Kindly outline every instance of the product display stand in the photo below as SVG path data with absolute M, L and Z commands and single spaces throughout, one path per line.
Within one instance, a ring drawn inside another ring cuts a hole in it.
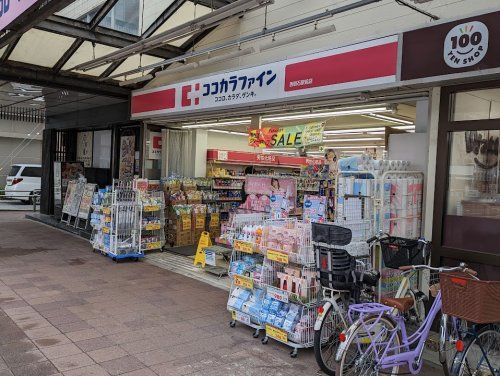
M 140 246 L 139 251 L 142 253 L 153 250 L 161 250 L 165 244 L 165 233 L 164 229 L 165 223 L 165 215 L 164 194 L 160 191 L 152 191 L 144 192 L 140 191 L 138 197 L 140 209 L 140 217 L 139 221 L 140 227 Z
M 231 287 L 227 307 L 231 314 L 232 319 L 229 326 L 234 327 L 237 321 L 255 329 L 253 336 L 257 338 L 262 330 L 265 328 L 261 321 L 260 310 L 265 292 L 261 285 L 263 258 L 261 251 L 260 245 L 262 238 L 262 224 L 266 215 L 262 213 L 250 214 L 240 214 L 234 213 L 229 227 L 230 231 L 230 235 L 228 239 L 233 248 L 229 270 L 229 275 L 231 279 Z
M 266 289 L 266 295 L 261 308 L 261 322 L 265 323 L 266 335 L 262 340 L 262 344 L 268 344 L 269 337 L 292 347 L 291 357 L 296 357 L 300 348 L 306 348 L 314 346 L 314 325 L 317 315 L 318 294 L 320 290 L 320 286 L 316 279 L 316 268 L 311 239 L 311 224 L 293 219 L 286 219 L 282 220 L 270 220 L 265 224 L 263 245 L 265 255 L 262 276 L 262 284 Z

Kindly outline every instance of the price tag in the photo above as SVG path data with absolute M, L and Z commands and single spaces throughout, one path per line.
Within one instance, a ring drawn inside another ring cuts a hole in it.
M 250 317 L 249 315 L 242 312 L 236 311 L 232 311 L 232 319 L 243 323 L 247 325 L 250 325 Z
M 267 289 L 267 295 L 272 298 L 279 301 L 286 303 L 290 302 L 289 301 L 288 293 L 287 292 L 280 289 L 274 287 L 268 286 Z
M 104 213 L 102 214 L 109 214 L 107 215 L 111 214 L 111 209 L 108 207 L 104 208 L 103 208 L 102 212 Z
M 216 266 L 216 256 L 215 252 L 207 250 L 205 250 L 205 263 L 212 266 Z
M 198 217 L 197 215 L 195 225 L 196 229 L 204 229 L 205 227 L 205 218 L 203 217 Z
M 181 217 L 182 225 L 182 230 L 190 230 L 191 228 L 191 217 L 188 215 L 184 215 Z
M 143 211 L 146 212 L 151 212 L 160 210 L 160 206 L 156 205 L 147 205 L 149 206 L 144 206 Z
M 154 223 L 150 224 L 146 224 L 144 227 L 145 230 L 159 230 L 161 227 L 162 226 L 158 223 Z
M 212 213 L 210 219 L 210 227 L 218 227 L 219 225 L 219 213 Z
M 236 286 L 248 289 L 253 289 L 254 286 L 253 279 L 244 276 L 236 275 L 234 277 L 234 283 Z
M 288 254 L 279 251 L 268 249 L 267 252 L 267 257 L 269 260 L 279 262 L 277 263 L 287 264 L 289 263 L 289 259 Z
M 286 343 L 288 342 L 288 337 L 287 332 L 284 331 L 268 324 L 266 324 L 266 335 L 279 341 Z
M 237 240 L 235 241 L 234 242 L 234 250 L 246 253 L 253 254 L 254 252 L 254 245 L 251 243 L 243 241 Z
M 110 228 L 106 227 L 102 227 L 102 232 L 105 234 L 109 234 L 110 232 Z
M 146 249 L 150 250 L 154 249 L 158 249 L 161 248 L 161 242 L 153 242 L 151 243 L 147 243 L 146 245 Z

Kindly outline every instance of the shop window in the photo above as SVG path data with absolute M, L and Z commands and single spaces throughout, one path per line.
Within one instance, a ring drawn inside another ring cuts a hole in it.
M 500 253 L 498 246 L 500 239 L 500 192 L 498 155 L 500 130 L 484 130 L 482 131 L 466 131 L 450 133 L 450 144 L 448 186 L 446 209 L 446 214 L 444 222 L 444 245 L 462 249 L 479 249 L 486 252 Z
M 459 92 L 453 95 L 452 100 L 452 109 L 451 120 L 454 121 L 481 120 L 496 119 L 500 119 L 500 88 L 496 88 L 494 89 L 487 89 L 463 92 Z
M 111 164 L 111 146 L 112 134 L 111 130 L 105 130 L 101 131 L 95 131 L 93 137 L 93 168 L 100 168 L 109 169 Z

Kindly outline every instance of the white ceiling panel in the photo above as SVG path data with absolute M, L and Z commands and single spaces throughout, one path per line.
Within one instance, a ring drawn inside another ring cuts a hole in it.
M 11 60 L 46 67 L 53 67 L 74 41 L 74 38 L 67 37 L 52 33 L 35 29 L 32 29 L 23 34 L 23 35 L 8 60 Z

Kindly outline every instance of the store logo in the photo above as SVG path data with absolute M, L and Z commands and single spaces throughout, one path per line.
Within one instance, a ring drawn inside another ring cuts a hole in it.
M 304 204 L 305 208 L 310 208 L 312 206 L 312 202 L 310 200 L 306 200 Z
M 277 198 L 274 194 L 270 196 L 270 201 L 272 202 L 276 202 Z
M 196 83 L 196 84 L 182 86 L 182 91 L 181 106 L 183 107 L 187 107 L 192 106 L 192 105 L 194 101 L 194 105 L 199 105 L 200 101 L 200 83 Z
M 447 65 L 452 68 L 460 68 L 473 66 L 481 61 L 486 55 L 488 49 L 489 33 L 487 26 L 483 23 L 478 21 L 474 21 L 455 26 L 447 34 L 444 44 L 444 59 Z

